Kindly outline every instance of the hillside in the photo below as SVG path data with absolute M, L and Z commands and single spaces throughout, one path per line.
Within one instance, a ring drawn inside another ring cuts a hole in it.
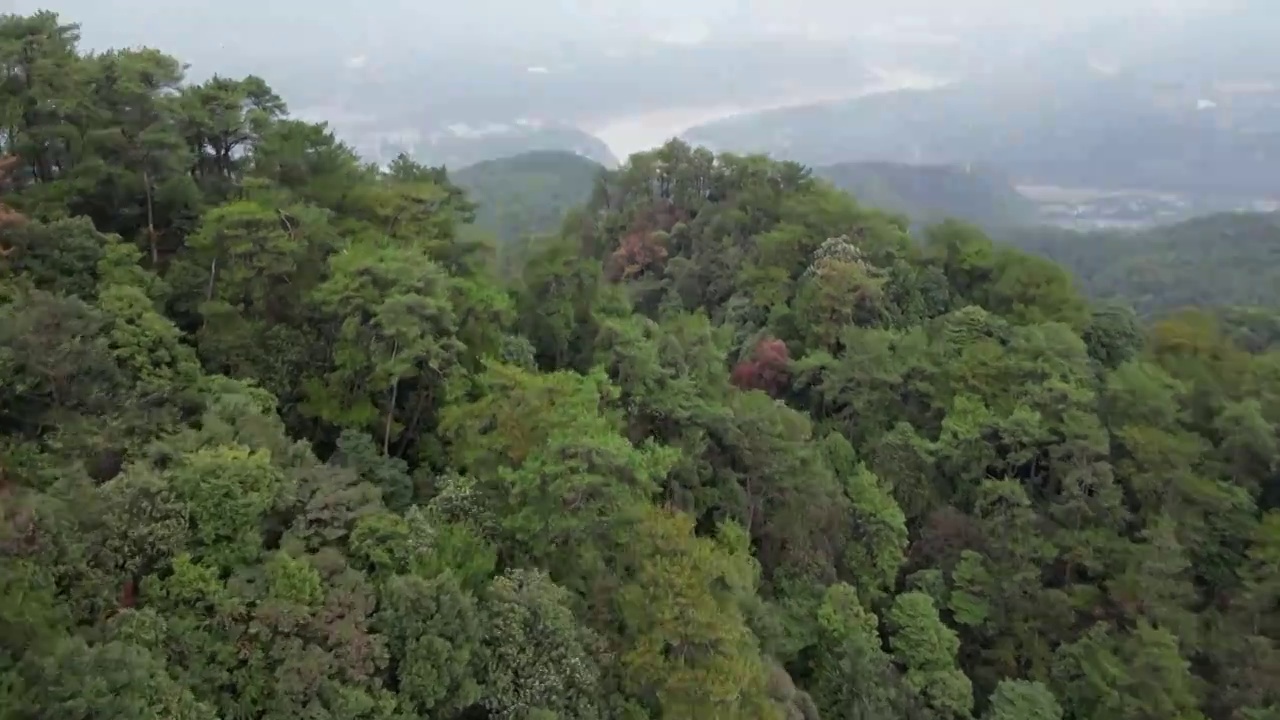
M 1144 327 L 1129 309 L 1090 303 L 1063 267 L 952 221 L 913 236 L 901 217 L 862 205 L 794 162 L 713 152 L 674 141 L 600 174 L 597 189 L 557 232 L 520 257 L 516 283 L 497 276 L 490 247 L 465 234 L 474 206 L 445 170 L 401 157 L 386 167 L 364 160 L 323 125 L 298 120 L 260 76 L 185 82 L 181 61 L 150 49 L 83 53 L 70 26 L 45 13 L 1 21 L 0 95 L 0 341 L 0 718 L 21 720 L 1273 720 L 1280 709 L 1280 355 L 1266 349 L 1277 328 L 1265 315 L 1241 315 L 1242 348 L 1208 311 L 1190 309 Z M 1254 217 L 1209 239 L 1268 232 Z M 506 161 L 512 170 L 567 162 L 540 156 Z
M 381 157 L 389 158 L 403 152 L 427 165 L 460 168 L 528 153 L 559 152 L 583 156 L 602 166 L 613 167 L 619 163 L 604 141 L 570 124 L 518 121 L 506 123 L 483 123 L 472 126 L 462 124 L 431 128 L 411 133 L 407 137 L 395 136 L 384 139 L 379 132 L 364 137 L 358 132 L 354 134 L 361 147 L 375 147 Z
M 998 238 L 1059 262 L 1073 273 L 1087 293 L 1098 298 L 1116 298 L 1132 304 L 1144 315 L 1155 315 L 1186 306 L 1224 307 L 1235 306 L 1258 306 L 1280 309 L 1280 214 L 1234 213 L 1200 217 L 1181 223 L 1135 231 L 1106 231 L 1078 232 L 1046 227 L 1016 229 L 997 233 Z
M 530 235 L 538 235 L 557 231 L 568 211 L 585 203 L 604 167 L 595 161 L 570 152 L 556 151 L 536 151 L 496 160 L 486 161 L 451 172 L 450 176 L 455 183 L 466 191 L 470 200 L 477 204 L 476 226 L 494 235 L 502 245 L 508 245 Z
M 1004 179 L 992 172 L 960 166 L 920 165 L 880 162 L 852 162 L 814 168 L 815 176 L 825 179 L 852 195 L 863 204 L 907 215 L 914 223 L 931 224 L 950 218 L 962 219 L 985 227 L 1028 224 L 1037 220 L 1036 206 Z
M 759 152 L 814 165 L 853 161 L 885 161 L 934 164 L 983 164 L 1000 168 L 1019 183 L 1097 188 L 1162 190 L 1206 196 L 1274 196 L 1273 167 L 1280 154 L 1280 85 L 1273 86 L 1267 95 L 1234 97 L 1230 87 L 1178 86 L 1129 76 L 1100 74 L 1082 62 L 1076 66 L 1045 68 L 1035 66 L 930 90 L 906 90 L 862 97 L 855 100 L 791 108 L 740 116 L 690 129 L 684 135 L 689 141 L 726 151 Z

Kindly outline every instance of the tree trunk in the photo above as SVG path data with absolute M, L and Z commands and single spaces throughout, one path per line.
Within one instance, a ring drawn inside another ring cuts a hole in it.
M 433 394 L 432 388 L 428 385 L 427 389 L 418 393 L 409 422 L 405 427 L 400 441 L 397 448 L 396 456 L 402 456 L 408 448 L 411 439 L 416 433 L 424 407 L 427 405 Z
M 385 456 L 389 453 L 390 438 L 393 420 L 398 394 L 399 379 L 392 382 L 390 401 L 387 413 L 384 432 L 383 452 Z M 393 365 L 398 354 L 398 342 L 393 345 L 393 352 L 391 358 Z
M 157 235 L 154 224 L 154 211 L 152 186 L 149 172 L 144 170 L 143 174 L 146 198 L 147 222 L 147 231 L 151 254 L 152 264 L 152 269 L 158 271 L 159 260 L 158 253 Z
M 214 292 L 217 267 L 217 257 L 215 256 L 211 262 L 209 282 L 207 288 L 206 297 L 206 301 L 211 301 Z
M 389 221 L 387 226 L 386 235 L 391 238 L 395 227 L 405 210 L 404 208 L 399 209 Z

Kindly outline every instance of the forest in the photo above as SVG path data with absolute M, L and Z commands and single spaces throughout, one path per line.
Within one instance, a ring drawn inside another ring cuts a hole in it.
M 296 120 L 262 77 L 184 82 L 182 62 L 151 48 L 85 53 L 67 20 L 43 13 L 0 18 L 0 200 L 0 720 L 90 719 L 241 720 L 646 720 L 1277 720 L 1280 709 L 1280 351 L 1238 340 L 1214 313 L 1189 308 L 1148 322 L 1126 305 L 1091 303 L 1061 266 L 949 221 L 913 237 L 902 217 L 862 206 L 797 164 L 670 143 L 603 174 L 558 231 L 527 247 L 515 272 L 500 272 L 495 246 L 471 230 L 479 208 L 445 171 L 401 157 L 384 168 L 364 162 L 324 126 Z

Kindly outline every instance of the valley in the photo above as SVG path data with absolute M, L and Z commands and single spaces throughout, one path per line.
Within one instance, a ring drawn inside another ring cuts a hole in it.
M 1074 229 L 1135 228 L 1181 221 L 1202 215 L 1226 212 L 1280 212 L 1280 194 L 1270 197 L 1249 198 L 1245 197 L 1225 198 L 1204 197 L 1149 190 L 1109 190 L 1094 188 L 1070 188 L 1036 185 L 1019 185 L 1017 191 L 1035 204 L 1040 222 Z

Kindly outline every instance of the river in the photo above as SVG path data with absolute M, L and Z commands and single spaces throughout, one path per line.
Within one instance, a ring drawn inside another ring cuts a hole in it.
M 873 71 L 876 77 L 872 82 L 854 89 L 846 87 L 821 90 L 807 90 L 785 97 L 748 104 L 728 104 L 670 108 L 603 120 L 593 123 L 584 123 L 584 129 L 604 141 L 616 157 L 623 161 L 633 153 L 654 148 L 696 126 L 740 115 L 814 104 L 847 100 L 871 94 L 907 89 L 928 89 L 946 84 L 945 80 L 904 69 L 877 69 Z

